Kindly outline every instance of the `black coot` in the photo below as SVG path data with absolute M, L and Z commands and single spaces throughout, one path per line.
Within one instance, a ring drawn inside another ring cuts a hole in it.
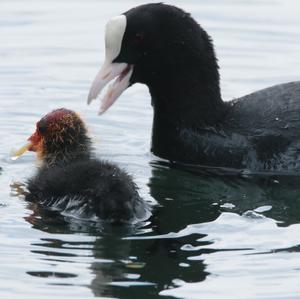
M 274 86 L 228 102 L 222 102 L 220 90 L 218 66 L 211 38 L 196 22 L 189 14 L 176 7 L 159 3 L 142 5 L 134 8 L 121 15 L 110 20 L 106 27 L 106 52 L 105 63 L 94 81 L 89 94 L 89 102 L 94 99 L 108 82 L 117 78 L 104 97 L 100 112 L 104 112 L 126 88 L 137 82 L 145 84 L 149 87 L 154 114 L 152 136 L 152 152 L 160 157 L 173 161 L 219 167 L 226 167 L 258 171 L 273 170 L 300 171 L 300 82 L 295 82 Z

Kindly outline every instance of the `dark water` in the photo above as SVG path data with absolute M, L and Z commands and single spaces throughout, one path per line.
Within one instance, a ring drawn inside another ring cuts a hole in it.
M 15 1 L 1 0 L 0 5 L 0 139 L 0 285 L 0 298 L 87 298 L 91 297 L 132 298 L 258 298 L 299 299 L 300 293 L 300 177 L 292 176 L 217 176 L 192 169 L 184 170 L 161 162 L 149 153 L 152 113 L 147 88 L 136 86 L 128 90 L 104 116 L 97 117 L 97 103 L 88 108 L 85 103 L 88 89 L 103 59 L 103 30 L 106 19 L 143 2 L 131 1 Z M 97 224 L 68 217 L 24 202 L 24 183 L 36 167 L 34 155 L 29 153 L 16 161 L 10 161 L 9 156 L 10 149 L 20 144 L 33 132 L 36 121 L 44 114 L 57 107 L 67 107 L 80 112 L 90 128 L 98 156 L 117 162 L 133 174 L 143 196 L 153 207 L 153 216 L 146 222 L 134 227 L 104 227 Z M 300 79 L 300 34 L 299 5 L 296 0 L 284 1 L 219 1 L 179 1 L 173 2 L 189 11 L 214 38 L 221 68 L 223 97 L 229 99 L 278 83 Z

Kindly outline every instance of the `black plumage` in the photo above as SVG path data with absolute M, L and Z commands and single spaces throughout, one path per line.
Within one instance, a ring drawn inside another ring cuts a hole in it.
M 173 161 L 219 167 L 230 167 L 255 171 L 300 171 L 299 157 L 300 151 L 300 81 L 275 86 L 229 102 L 222 101 L 220 90 L 218 66 L 211 38 L 189 14 L 174 6 L 159 3 L 138 6 L 124 13 L 127 21 L 120 52 L 112 63 L 126 63 L 134 67 L 129 83 L 143 83 L 149 87 L 154 111 L 152 135 L 152 152 L 158 156 Z
M 149 208 L 139 195 L 137 187 L 130 175 L 116 165 L 112 163 L 94 158 L 91 149 L 91 142 L 84 124 L 78 115 L 72 111 L 65 109 L 58 109 L 48 114 L 37 123 L 37 130 L 29 139 L 32 143 L 31 150 L 36 151 L 42 163 L 36 173 L 28 182 L 28 188 L 29 192 L 26 197 L 27 200 L 39 203 L 62 211 L 66 214 L 91 219 L 97 218 L 114 223 L 128 223 L 145 219 L 149 213 Z

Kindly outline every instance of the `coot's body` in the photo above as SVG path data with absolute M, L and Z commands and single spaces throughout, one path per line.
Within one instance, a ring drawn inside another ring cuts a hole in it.
M 46 206 L 52 207 L 85 218 L 93 218 L 97 217 L 102 220 L 117 223 L 128 223 L 134 221 L 143 220 L 146 214 L 146 205 L 139 196 L 136 186 L 129 175 L 114 164 L 94 159 L 73 162 L 62 167 L 56 165 L 50 169 L 45 167 L 40 168 L 36 176 L 30 179 L 28 185 L 29 194 L 26 197 L 27 200 L 38 202 Z
M 279 170 L 300 171 L 299 155 L 300 149 L 300 82 L 289 83 L 275 86 L 226 103 L 221 99 L 218 66 L 211 38 L 196 22 L 189 14 L 174 6 L 159 3 L 138 6 L 109 21 L 106 28 L 106 58 L 103 66 L 93 83 L 89 94 L 88 101 L 94 100 L 106 84 L 118 75 L 117 79 L 103 99 L 100 113 L 106 111 L 126 88 L 137 82 L 148 85 L 151 96 L 151 102 L 154 109 L 151 151 L 158 156 L 172 161 L 218 167 L 226 167 L 259 171 Z
M 218 167 L 243 168 L 259 171 L 272 170 L 300 170 L 300 97 L 300 82 L 293 82 L 268 88 L 233 101 L 225 103 L 223 118 L 212 126 L 206 125 L 189 128 L 169 128 L 165 133 L 161 128 L 167 128 L 166 124 L 159 126 L 153 138 L 153 152 L 160 156 L 169 160 Z

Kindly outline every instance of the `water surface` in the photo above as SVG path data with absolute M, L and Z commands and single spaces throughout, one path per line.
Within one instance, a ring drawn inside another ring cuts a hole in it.
M 103 116 L 97 117 L 98 102 L 89 107 L 85 103 L 89 87 L 103 59 L 103 28 L 107 19 L 142 2 L 134 1 L 40 1 L 2 0 L 0 4 L 0 200 L 0 298 L 81 298 L 100 297 L 137 299 L 142 298 L 268 298 L 293 299 L 300 298 L 300 177 L 247 177 L 239 178 L 211 175 L 170 167 L 149 153 L 151 132 L 152 112 L 147 88 L 137 85 L 125 92 L 115 105 Z M 24 182 L 35 170 L 35 157 L 31 152 L 14 162 L 8 156 L 11 148 L 22 143 L 33 131 L 37 120 L 48 111 L 59 107 L 66 107 L 80 112 L 88 124 L 95 143 L 97 156 L 117 162 L 133 174 L 140 188 L 141 195 L 153 206 L 153 218 L 137 227 L 101 227 L 96 224 L 69 218 L 24 202 Z M 300 25 L 298 0 L 268 0 L 263 1 L 231 0 L 192 1 L 172 1 L 189 11 L 213 37 L 220 65 L 223 99 L 228 100 L 277 83 L 300 80 Z

